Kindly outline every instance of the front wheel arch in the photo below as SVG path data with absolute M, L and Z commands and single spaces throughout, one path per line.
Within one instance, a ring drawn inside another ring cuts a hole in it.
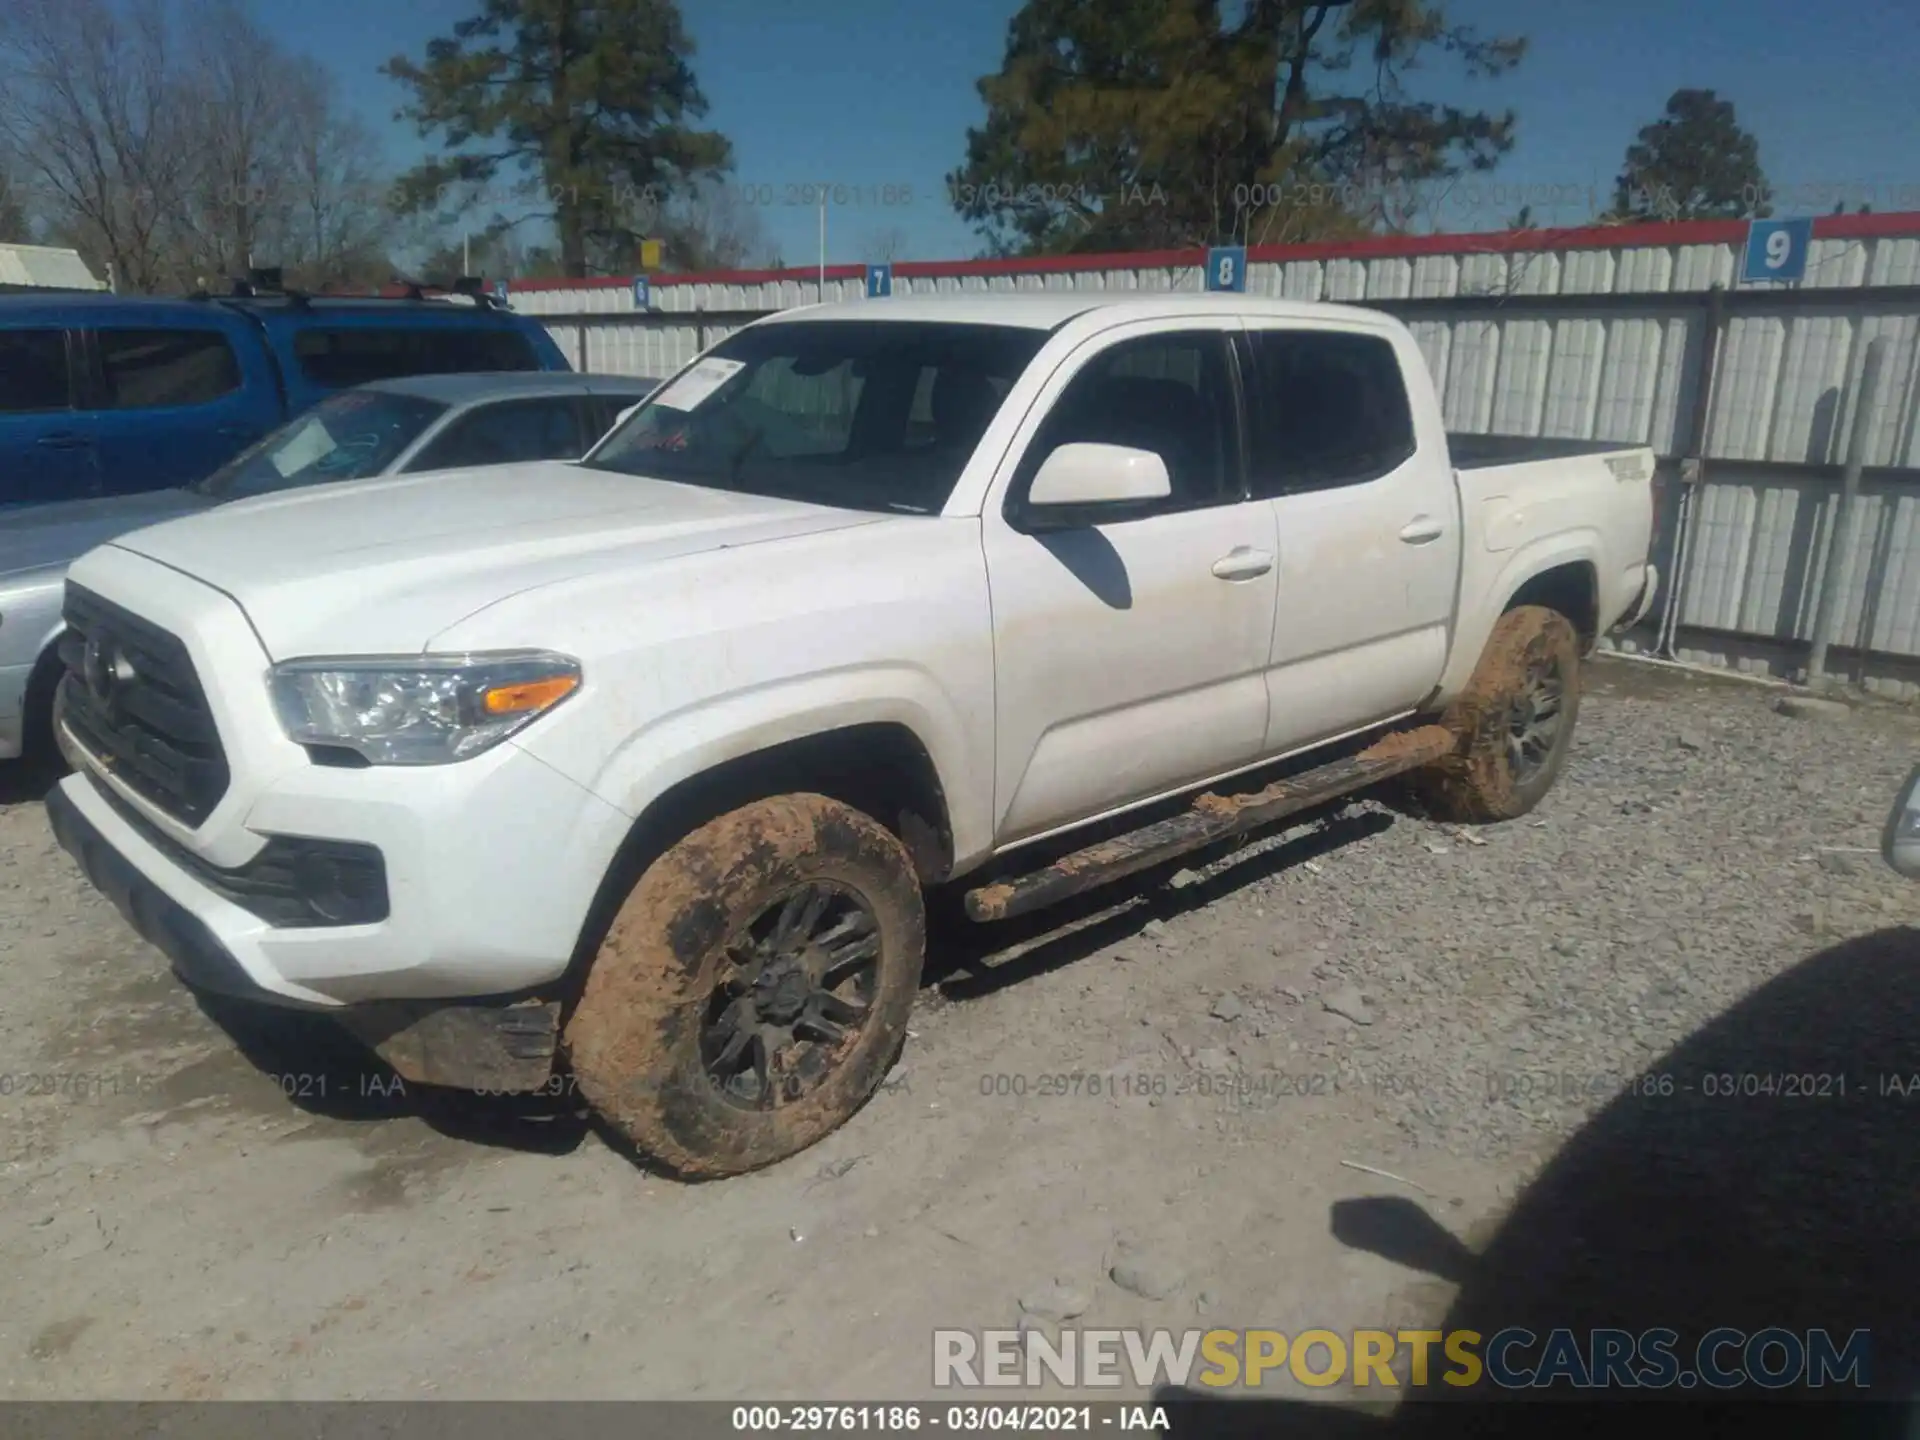
M 30 763 L 65 764 L 57 742 L 54 725 L 54 706 L 59 683 L 65 672 L 58 654 L 58 634 L 45 647 L 37 659 L 22 696 L 21 730 L 22 738 L 22 758 Z

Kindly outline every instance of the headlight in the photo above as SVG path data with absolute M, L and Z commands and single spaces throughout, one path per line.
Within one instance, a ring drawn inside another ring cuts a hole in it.
M 569 657 L 536 650 L 446 656 L 310 658 L 277 664 L 269 674 L 274 703 L 287 734 L 299 744 L 346 748 L 379 765 L 430 765 L 462 760 L 491 748 L 572 694 L 581 684 L 580 664 Z

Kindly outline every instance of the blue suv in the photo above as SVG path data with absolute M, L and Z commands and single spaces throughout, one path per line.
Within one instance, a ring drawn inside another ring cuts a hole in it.
M 471 304 L 432 299 L 415 287 L 406 298 L 325 298 L 278 292 L 258 293 L 243 284 L 232 297 L 134 298 L 82 293 L 0 295 L 0 508 L 171 488 L 195 482 L 261 437 L 333 392 L 364 383 L 422 374 L 570 370 L 567 359 L 543 327 L 466 288 Z

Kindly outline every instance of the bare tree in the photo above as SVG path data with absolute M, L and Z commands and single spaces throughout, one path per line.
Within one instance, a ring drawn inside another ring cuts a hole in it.
M 397 233 L 397 220 L 374 134 L 355 117 L 341 112 L 335 103 L 331 78 L 310 61 L 297 61 L 289 78 L 288 107 L 292 128 L 280 163 L 284 166 L 280 202 L 272 216 L 271 251 L 301 282 L 316 288 L 343 284 L 378 283 L 392 271 L 387 252 Z
M 288 98 L 296 63 L 278 51 L 237 0 L 205 0 L 188 17 L 183 40 L 186 51 L 177 81 L 182 119 L 190 134 L 195 166 L 180 194 L 173 217 L 178 227 L 176 259 L 197 274 L 234 275 L 254 262 L 263 228 L 285 204 L 283 163 L 297 138 Z
M 909 243 L 906 233 L 898 226 L 891 226 L 868 232 L 861 242 L 860 252 L 864 264 L 888 264 L 905 258 Z
M 0 138 L 24 162 L 26 183 L 45 204 L 53 233 L 110 267 L 122 286 L 145 290 L 156 288 L 165 270 L 165 227 L 192 161 L 184 136 L 173 78 L 173 58 L 163 0 L 129 0 L 117 7 L 102 0 L 9 0 L 11 43 L 0 62 Z
M 637 230 L 662 241 L 664 269 L 681 272 L 764 267 L 774 256 L 762 217 L 763 211 L 751 198 L 758 191 L 723 180 L 711 180 L 699 183 L 659 208 L 650 225 L 642 215 Z M 637 267 L 637 255 L 603 265 L 609 274 Z
M 288 54 L 255 22 L 244 0 L 5 0 L 16 22 L 0 61 L 0 147 L 21 157 L 25 181 L 52 232 L 111 270 L 121 288 L 140 291 L 221 281 L 251 264 L 276 264 L 330 278 L 344 267 L 366 269 L 385 242 L 393 220 L 371 135 L 339 109 L 330 78 L 315 62 Z
M 0 243 L 30 243 L 33 236 L 33 226 L 25 190 L 11 179 L 12 171 L 4 155 L 0 153 Z

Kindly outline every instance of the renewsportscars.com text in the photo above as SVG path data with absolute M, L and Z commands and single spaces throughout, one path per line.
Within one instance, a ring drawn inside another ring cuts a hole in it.
M 1037 1330 L 935 1330 L 933 1383 L 943 1389 L 1063 1385 L 1074 1388 L 1186 1386 L 1255 1388 L 1289 1385 L 1400 1388 L 1604 1390 L 1869 1387 L 1870 1337 L 1865 1330 L 1714 1329 L 1689 1344 L 1675 1330 L 1556 1329 L 1540 1334 L 1519 1326 L 1487 1334 L 1469 1330 L 1305 1330 L 1291 1336 L 1278 1330 L 1061 1329 L 1057 1339 Z

